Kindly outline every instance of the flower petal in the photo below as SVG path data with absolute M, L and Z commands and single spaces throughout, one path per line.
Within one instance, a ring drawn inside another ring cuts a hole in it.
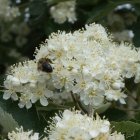
M 41 105 L 45 106 L 49 105 L 48 104 L 47 98 L 43 97 L 39 99 L 41 100 L 40 101 Z
M 11 94 L 7 92 L 4 92 L 3 97 L 3 99 L 8 100 L 11 96 Z

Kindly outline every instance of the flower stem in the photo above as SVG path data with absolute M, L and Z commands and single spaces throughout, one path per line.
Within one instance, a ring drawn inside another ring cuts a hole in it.
M 81 103 L 73 93 L 71 91 L 71 95 L 77 109 L 82 110 L 80 111 L 84 114 L 87 114 L 88 113 L 87 110 L 83 107 Z
M 89 108 L 88 113 L 89 118 L 90 117 L 93 117 L 94 111 L 92 104 L 91 106 L 90 104 L 88 110 Z

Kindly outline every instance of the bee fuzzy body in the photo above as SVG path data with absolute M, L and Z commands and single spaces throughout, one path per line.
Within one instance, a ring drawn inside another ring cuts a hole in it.
M 52 69 L 51 63 L 52 63 L 50 59 L 46 58 L 41 58 L 38 62 L 38 70 L 48 73 L 54 72 L 53 71 L 53 67 Z

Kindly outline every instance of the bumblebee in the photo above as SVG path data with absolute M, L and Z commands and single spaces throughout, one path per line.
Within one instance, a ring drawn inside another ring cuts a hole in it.
M 53 69 L 51 65 L 52 61 L 50 59 L 46 58 L 41 58 L 38 62 L 38 70 L 40 70 L 44 72 L 49 73 L 53 72 Z

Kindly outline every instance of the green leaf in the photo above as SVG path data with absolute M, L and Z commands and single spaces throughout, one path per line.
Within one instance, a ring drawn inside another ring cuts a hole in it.
M 15 121 L 11 114 L 10 114 L 5 111 L 0 107 L 0 124 L 2 127 L 2 133 L 4 134 L 8 134 L 6 133 L 10 132 L 16 128 L 19 127 L 18 123 Z
M 136 115 L 135 116 L 135 120 L 139 122 L 140 122 L 140 110 L 139 113 L 138 111 Z
M 48 5 L 52 5 L 62 2 L 70 1 L 68 0 L 49 0 L 47 1 Z
M 33 106 L 31 109 L 27 110 L 24 108 L 22 109 L 18 107 L 18 103 L 16 102 L 14 102 L 10 100 L 3 100 L 1 96 L 2 94 L 1 92 L 0 99 L 0 106 L 2 106 L 2 107 L 6 112 L 10 113 L 13 117 L 18 123 L 19 126 L 23 126 L 25 130 L 31 129 L 30 130 L 34 129 L 33 130 L 38 132 L 41 131 L 43 132 L 44 127 L 43 126 L 41 123 L 42 123 L 42 120 L 39 120 L 35 107 Z
M 134 136 L 128 138 L 125 140 L 140 140 L 140 130 L 139 130 L 135 132 Z
M 107 109 L 109 110 L 105 110 L 107 111 L 101 114 L 102 116 L 106 116 L 106 118 L 107 118 L 111 121 L 122 121 L 128 119 L 128 117 L 126 113 L 125 111 L 124 113 L 124 111 L 112 108 Z
M 77 4 L 83 6 L 81 5 L 85 6 L 85 5 L 89 6 L 94 5 L 102 1 L 105 1 L 103 0 L 77 0 L 77 2 L 76 0 Z
M 139 130 L 140 130 L 140 124 L 130 121 L 122 121 L 120 122 L 111 122 L 111 124 L 113 128 L 115 131 L 120 132 L 126 135 L 126 137 L 129 137 L 134 136 L 134 133 Z
M 32 1 L 30 5 L 29 5 L 31 17 L 30 18 L 30 24 L 36 26 L 38 26 L 39 24 L 43 24 L 39 22 L 41 21 L 39 20 L 43 19 L 43 18 L 45 15 L 46 14 L 47 2 L 43 1 L 44 0 L 39 1 L 35 0 L 36 1 Z
M 89 13 L 87 22 L 88 24 L 93 22 L 98 21 L 107 15 L 114 7 L 115 6 L 111 7 L 113 6 L 105 2 L 103 3 L 101 3 L 101 4 L 94 7 L 93 8 L 90 13 Z

